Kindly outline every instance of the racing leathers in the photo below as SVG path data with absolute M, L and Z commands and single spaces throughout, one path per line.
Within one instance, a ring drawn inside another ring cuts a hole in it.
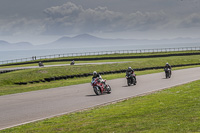
M 172 74 L 171 67 L 172 69 L 171 65 L 167 64 L 166 64 L 164 68 L 165 69 L 170 69 L 170 74 Z
M 134 74 L 134 70 L 130 67 L 126 70 L 126 75 L 130 74 L 128 73 Z M 136 77 L 137 76 L 133 76 L 133 79 L 134 77 L 136 82 L 137 82 Z

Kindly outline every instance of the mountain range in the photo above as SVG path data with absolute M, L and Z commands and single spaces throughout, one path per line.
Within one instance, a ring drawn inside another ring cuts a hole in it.
M 80 47 L 89 46 L 106 45 L 110 45 L 114 46 L 119 45 L 139 45 L 158 44 L 166 45 L 169 44 L 184 44 L 197 43 L 199 47 L 200 43 L 200 38 L 183 38 L 165 39 L 158 40 L 138 39 L 109 39 L 101 38 L 87 34 L 82 34 L 72 37 L 68 37 L 64 36 L 52 42 L 45 44 L 38 45 L 34 45 L 28 42 L 24 42 L 12 43 L 7 42 L 3 40 L 0 40 L 0 51 L 9 50 L 19 50 L 38 49 L 47 49 L 52 48 L 50 49 L 59 48 L 75 47 L 82 46 Z
M 22 42 L 14 43 L 10 43 L 6 41 L 0 40 L 0 51 L 7 50 L 21 50 L 30 49 L 34 47 L 34 45 L 28 42 Z

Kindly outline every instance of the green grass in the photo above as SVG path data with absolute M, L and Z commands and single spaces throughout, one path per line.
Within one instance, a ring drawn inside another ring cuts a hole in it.
M 46 78 L 57 76 L 72 75 L 76 74 L 91 73 L 94 71 L 100 72 L 104 71 L 121 70 L 126 69 L 130 66 L 135 69 L 138 68 L 150 67 L 163 66 L 164 68 L 165 63 L 168 62 L 172 65 L 186 64 L 199 63 L 200 63 L 200 55 L 197 55 L 193 56 L 189 56 L 169 57 L 156 58 L 140 59 L 132 59 L 127 60 L 132 62 L 127 63 L 104 64 L 102 65 L 81 65 L 69 66 L 51 67 L 31 69 L 17 71 L 4 74 L 1 75 L 0 80 L 0 85 L 4 84 L 2 85 L 12 84 L 15 82 L 24 82 Z M 120 61 L 125 61 L 123 60 L 117 60 Z
M 86 133 L 90 132 L 95 133 L 107 132 L 108 133 L 118 132 L 122 133 L 135 132 L 153 133 L 157 132 L 162 133 L 175 133 L 196 132 L 200 132 L 200 80 L 194 82 L 157 92 L 149 95 L 136 97 L 119 102 L 118 103 L 100 107 L 98 107 L 85 111 L 73 113 L 36 122 L 0 131 L 0 132 L 5 133 L 42 133 L 46 132 L 51 133 L 64 133 L 69 132 Z
M 78 78 L 63 80 L 49 82 L 33 84 L 21 85 L 4 85 L 0 86 L 0 96 L 3 95 L 5 95 L 19 93 L 33 91 L 46 89 L 60 87 L 64 86 L 77 85 L 75 84 L 90 83 L 91 81 L 91 77 L 87 77 L 85 78 Z M 123 73 L 119 73 L 121 74 L 114 74 L 106 75 L 102 75 L 103 78 L 109 80 L 119 78 L 125 78 L 125 74 Z M 164 71 L 161 69 L 157 69 L 159 70 L 152 70 L 140 71 L 136 72 L 137 76 L 142 75 L 153 73 L 162 72 Z M 175 70 L 189 68 L 196 67 L 200 67 L 200 64 L 199 66 L 195 66 L 179 67 L 172 69 Z
M 195 55 L 191 56 L 179 56 L 173 57 L 151 58 L 137 59 L 119 60 L 116 61 L 132 61 L 128 63 L 103 64 L 105 65 L 85 65 L 53 67 L 40 68 L 23 70 L 16 71 L 3 74 L 0 75 L 0 95 L 4 95 L 23 92 L 38 90 L 52 88 L 70 85 L 83 83 L 90 82 L 91 77 L 87 78 L 80 78 L 65 80 L 58 81 L 47 83 L 41 83 L 24 85 L 20 86 L 21 85 L 16 85 L 13 83 L 20 82 L 25 82 L 43 79 L 46 78 L 57 76 L 71 75 L 76 74 L 91 73 L 94 71 L 100 72 L 103 71 L 119 70 L 126 69 L 130 66 L 133 68 L 140 68 L 149 67 L 164 66 L 166 62 L 168 62 L 172 65 L 185 64 L 196 63 L 200 63 L 200 55 Z M 117 73 L 113 78 L 118 78 L 120 77 Z M 121 78 L 125 75 L 121 73 Z M 109 60 L 112 61 L 114 60 Z
M 64 133 L 69 132 L 142 132 L 175 132 L 200 132 L 200 80 L 189 84 L 176 87 L 162 91 L 146 96 L 136 97 L 114 104 L 102 107 L 98 107 L 87 111 L 73 113 L 66 115 L 24 125 L 0 131 L 3 133 L 11 132 L 16 133 L 33 133 L 37 132 L 41 133 L 46 132 L 55 133 L 60 132 Z M 0 96 L 5 95 L 31 91 L 66 86 L 90 82 L 92 77 L 70 79 L 57 81 L 34 84 L 22 85 L 21 86 L 12 84 L 15 82 L 29 81 L 36 80 L 47 77 L 93 72 L 95 70 L 99 72 L 105 71 L 125 69 L 129 66 L 136 68 L 159 66 L 163 66 L 167 62 L 173 65 L 182 64 L 200 63 L 200 58 L 199 54 L 194 56 L 183 56 L 155 58 L 141 59 L 110 60 L 106 60 L 106 62 L 120 61 L 131 61 L 130 63 L 102 65 L 67 66 L 24 70 L 16 71 L 0 75 Z M 118 74 L 102 75 L 103 78 L 109 80 L 109 79 L 124 78 L 125 73 Z M 164 72 L 160 69 L 158 70 L 136 71 L 136 75 L 141 75 L 159 72 Z M 173 70 L 195 67 L 200 67 L 198 66 L 189 66 L 187 67 L 181 67 L 173 68 Z M 94 62 L 105 62 L 104 60 L 100 61 L 91 61 Z M 57 62 L 59 63 L 63 64 L 63 62 Z

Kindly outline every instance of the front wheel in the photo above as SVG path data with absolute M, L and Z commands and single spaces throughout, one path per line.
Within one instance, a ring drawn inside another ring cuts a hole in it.
M 169 72 L 166 72 L 166 78 L 169 78 Z
M 130 86 L 131 84 L 131 79 L 129 78 L 127 78 L 127 85 Z
M 100 95 L 101 93 L 101 91 L 99 87 L 97 86 L 95 86 L 94 89 L 94 91 L 96 95 Z
M 137 82 L 135 76 L 133 79 L 133 83 L 135 86 Z
M 111 88 L 110 85 L 107 85 L 106 88 L 108 94 L 112 93 L 111 92 Z

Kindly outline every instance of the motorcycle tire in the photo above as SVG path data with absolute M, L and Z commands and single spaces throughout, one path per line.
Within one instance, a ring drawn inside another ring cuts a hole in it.
M 135 83 L 134 82 L 134 80 L 132 76 L 131 78 L 131 84 Z
M 130 86 L 131 84 L 131 79 L 127 79 L 127 85 Z
M 112 93 L 111 92 L 111 88 L 108 84 L 106 87 L 106 89 L 108 94 Z
M 101 91 L 99 87 L 95 86 L 94 89 L 95 94 L 97 95 L 101 95 Z
M 166 79 L 169 77 L 168 74 L 169 76 L 168 72 L 165 72 Z
M 136 79 L 134 77 L 133 82 L 133 84 L 136 85 Z

